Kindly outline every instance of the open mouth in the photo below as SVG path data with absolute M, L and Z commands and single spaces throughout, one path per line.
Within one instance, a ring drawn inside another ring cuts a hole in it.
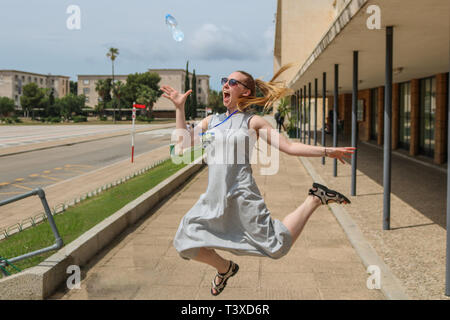
M 226 103 L 230 101 L 230 93 L 228 92 L 223 92 L 223 101 Z

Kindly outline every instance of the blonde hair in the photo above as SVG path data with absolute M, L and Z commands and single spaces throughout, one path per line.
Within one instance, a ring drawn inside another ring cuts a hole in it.
M 250 96 L 238 98 L 237 107 L 241 113 L 250 106 L 255 105 L 264 106 L 264 109 L 268 109 L 271 105 L 284 96 L 292 94 L 292 90 L 286 87 L 284 81 L 274 81 L 282 73 L 294 65 L 293 63 L 282 66 L 278 71 L 272 78 L 270 81 L 266 82 L 259 79 L 255 79 L 248 73 L 244 71 L 235 71 L 244 75 L 247 78 L 243 81 L 247 87 L 251 90 Z M 256 97 L 256 87 L 263 93 L 263 97 Z

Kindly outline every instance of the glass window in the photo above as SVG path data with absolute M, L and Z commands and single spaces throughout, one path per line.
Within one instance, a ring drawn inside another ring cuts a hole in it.
M 371 89 L 371 139 L 376 140 L 378 135 L 378 130 L 377 126 L 378 120 L 378 90 L 376 87 L 375 89 Z
M 89 80 L 83 80 L 83 84 L 85 85 L 89 85 Z
M 424 155 L 432 157 L 434 156 L 434 149 L 435 141 L 434 137 L 435 123 L 436 101 L 436 88 L 435 77 L 420 80 L 420 129 L 419 152 Z
M 401 83 L 399 86 L 399 147 L 404 149 L 409 150 L 410 145 L 411 129 L 411 92 L 410 83 L 409 82 L 405 83 Z
M 88 95 L 90 92 L 90 88 L 83 88 L 83 93 L 84 95 Z

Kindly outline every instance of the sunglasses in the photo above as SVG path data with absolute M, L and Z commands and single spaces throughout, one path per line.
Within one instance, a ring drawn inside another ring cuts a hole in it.
M 249 88 L 243 83 L 237 80 L 233 79 L 229 79 L 225 77 L 221 79 L 221 83 L 223 87 L 227 82 L 228 82 L 231 87 L 233 87 L 237 85 L 237 84 L 241 84 L 242 85 L 248 89 L 251 89 Z

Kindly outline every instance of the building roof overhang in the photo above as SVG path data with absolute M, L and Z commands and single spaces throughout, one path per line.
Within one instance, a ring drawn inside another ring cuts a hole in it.
M 322 91 L 322 73 L 327 72 L 327 95 L 332 95 L 334 83 L 334 65 L 339 64 L 339 93 L 348 93 L 352 91 L 353 57 L 353 51 L 359 51 L 359 90 L 383 86 L 385 81 L 385 70 L 386 26 L 393 26 L 393 69 L 401 72 L 394 72 L 393 79 L 394 83 L 430 76 L 449 71 L 449 20 L 450 2 L 446 0 L 391 0 L 387 1 L 353 0 L 345 7 L 319 42 L 311 54 L 288 84 L 293 90 L 298 90 L 309 83 L 314 84 L 314 78 L 318 79 L 319 96 Z M 381 29 L 368 29 L 367 20 L 374 14 L 366 11 L 370 5 L 377 5 L 380 9 Z

